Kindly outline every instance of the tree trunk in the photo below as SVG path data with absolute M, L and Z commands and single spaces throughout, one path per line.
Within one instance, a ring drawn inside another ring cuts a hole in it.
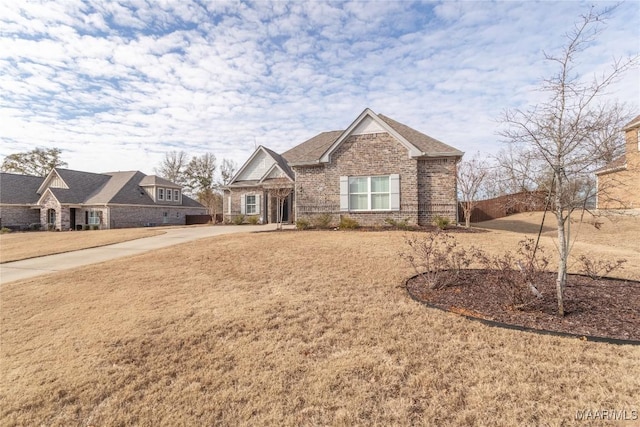
M 567 237 L 565 231 L 565 220 L 563 215 L 562 192 L 562 186 L 563 178 L 560 173 L 556 173 L 555 198 L 555 211 L 557 222 L 558 240 L 559 258 L 559 262 L 556 283 L 558 313 L 561 317 L 565 315 L 563 296 L 566 283 L 567 260 L 568 254 Z

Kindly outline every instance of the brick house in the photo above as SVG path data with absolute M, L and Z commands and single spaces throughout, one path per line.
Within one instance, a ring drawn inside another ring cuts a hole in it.
M 630 122 L 622 129 L 625 133 L 625 154 L 617 159 L 596 171 L 597 183 L 598 188 L 596 205 L 598 209 L 640 209 L 640 114 Z
M 26 229 L 30 224 L 39 223 L 43 229 L 72 230 L 83 228 L 83 226 L 97 226 L 101 229 L 137 227 L 148 225 L 173 224 L 185 224 L 187 215 L 200 215 L 208 213 L 206 208 L 194 200 L 183 194 L 181 186 L 155 176 L 148 176 L 139 171 L 117 172 L 100 174 L 57 168 L 44 177 L 39 177 L 6 173 L 0 173 L 0 219 L 2 226 Z
M 461 151 L 369 109 L 365 109 L 346 130 L 323 132 L 280 155 L 260 146 L 243 166 L 225 189 L 224 208 L 225 220 L 231 220 L 238 215 L 259 215 L 261 222 L 273 222 L 274 202 L 270 182 L 277 180 L 293 190 L 285 201 L 286 213 L 283 220 L 310 219 L 321 214 L 330 214 L 336 224 L 341 216 L 349 216 L 362 225 L 382 225 L 387 218 L 423 225 L 431 224 L 435 216 L 442 216 L 457 222 L 456 165 L 463 155 Z

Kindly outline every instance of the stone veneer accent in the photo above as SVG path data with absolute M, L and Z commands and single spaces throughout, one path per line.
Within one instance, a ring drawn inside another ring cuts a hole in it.
M 598 194 L 597 209 L 640 209 L 640 150 L 638 138 L 639 127 L 625 131 L 625 147 L 626 169 L 612 172 L 606 172 L 598 175 Z
M 390 135 L 386 133 L 355 135 L 348 137 L 332 155 L 330 163 L 316 166 L 293 166 L 296 176 L 295 188 L 296 200 L 296 218 L 312 220 L 314 216 L 325 213 L 334 216 L 334 222 L 338 223 L 341 215 L 346 215 L 358 221 L 359 225 L 382 225 L 387 217 L 396 220 L 407 220 L 411 223 L 425 225 L 430 224 L 435 215 L 447 216 L 451 221 L 456 222 L 457 205 L 456 190 L 456 160 L 452 158 L 413 159 L 408 156 L 407 149 Z M 366 212 L 340 212 L 340 176 L 366 176 L 400 174 L 400 211 Z

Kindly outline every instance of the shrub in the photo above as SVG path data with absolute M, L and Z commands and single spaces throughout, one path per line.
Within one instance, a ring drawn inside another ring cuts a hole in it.
M 252 225 L 257 225 L 259 222 L 259 217 L 254 215 L 255 216 L 249 216 L 247 219 L 248 223 Z
M 240 225 L 244 223 L 245 217 L 244 215 L 238 215 L 234 217 L 233 218 L 233 224 L 238 225 Z
M 308 220 L 304 219 L 299 219 L 297 220 L 296 221 L 296 229 L 301 230 L 305 230 L 310 228 L 310 224 Z
M 599 259 L 592 259 L 585 255 L 581 255 L 578 259 L 580 266 L 579 272 L 595 280 L 600 279 L 609 274 L 614 270 L 623 268 L 623 264 L 628 261 L 625 259 L 619 259 L 615 261 L 607 261 Z
M 12 230 L 6 227 L 2 227 L 0 230 L 0 234 L 10 233 Z
M 359 224 L 356 220 L 352 218 L 347 216 L 344 216 L 340 218 L 339 228 L 344 229 L 355 229 L 359 227 Z
M 41 230 L 42 226 L 40 223 L 33 223 L 29 225 L 29 230 L 33 231 L 37 231 Z
M 497 284 L 500 292 L 506 296 L 511 306 L 516 309 L 522 309 L 543 296 L 538 289 L 540 284 L 551 279 L 545 270 L 549 262 L 541 247 L 535 250 L 534 239 L 526 238 L 518 242 L 518 249 L 515 255 L 507 251 L 502 255 L 490 256 L 478 251 L 478 258 L 481 263 L 490 273 Z
M 47 225 L 47 230 L 50 231 L 54 231 L 55 229 L 55 224 L 49 223 Z
M 333 219 L 331 214 L 325 213 L 314 216 L 312 219 L 312 223 L 315 228 L 324 229 L 331 228 L 331 224 Z
M 450 225 L 451 221 L 448 218 L 444 217 L 437 215 L 439 216 L 434 217 L 433 223 L 436 226 L 441 230 L 443 230 Z
M 99 225 L 93 224 L 95 225 L 91 225 L 91 230 L 99 230 Z
M 82 228 L 84 229 L 82 230 L 88 230 L 90 229 L 90 225 L 86 224 L 84 224 Z
M 402 230 L 410 230 L 414 228 L 409 222 L 408 218 L 406 218 L 400 221 L 395 220 L 392 218 L 385 218 L 385 223 Z
M 409 236 L 405 238 L 405 242 L 408 246 L 409 250 L 400 254 L 403 259 L 409 263 L 422 278 L 427 286 L 432 289 L 440 289 L 455 284 L 458 280 L 461 270 L 469 267 L 474 258 L 477 251 L 473 247 L 469 250 L 459 247 L 454 237 L 448 233 L 437 230 L 436 232 L 428 233 L 425 237 Z

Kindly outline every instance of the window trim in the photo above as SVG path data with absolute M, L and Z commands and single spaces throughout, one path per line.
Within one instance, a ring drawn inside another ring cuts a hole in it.
M 358 212 L 379 212 L 392 210 L 391 207 L 391 175 L 372 175 L 370 176 L 348 176 L 348 195 L 349 211 Z M 357 209 L 351 206 L 351 195 L 361 195 L 366 193 L 367 197 L 367 209 Z M 387 182 L 388 192 L 372 192 L 372 178 L 387 178 Z M 351 185 L 352 179 L 361 179 L 366 177 L 367 187 L 366 192 L 354 193 L 351 192 Z M 387 202 L 387 207 L 375 209 L 372 208 L 372 195 L 384 195 L 385 193 L 388 197 Z
M 164 201 L 164 188 L 158 188 L 157 191 L 158 200 Z
M 168 201 L 173 201 L 172 196 L 172 190 L 170 189 L 165 189 L 165 200 Z
M 90 210 L 88 216 L 88 225 L 100 225 L 101 221 L 100 220 L 100 211 L 92 210 Z M 96 223 L 95 219 L 96 220 L 98 221 Z
M 176 202 L 180 202 L 180 191 L 179 189 L 175 189 L 173 190 L 174 200 Z
M 245 195 L 245 214 L 248 215 L 255 215 L 258 213 L 257 206 L 257 199 L 255 194 L 253 195 Z M 253 198 L 253 203 L 249 203 L 249 198 Z M 253 209 L 250 213 L 249 208 L 250 207 L 254 208 Z

